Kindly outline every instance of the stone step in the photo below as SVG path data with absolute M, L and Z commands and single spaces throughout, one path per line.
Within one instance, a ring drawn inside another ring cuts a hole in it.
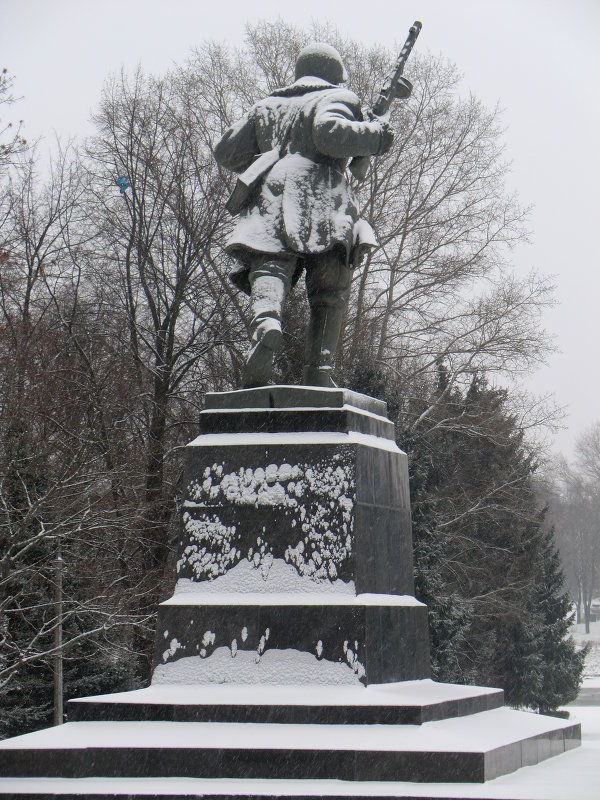
M 211 410 L 218 409 L 234 410 L 238 409 L 316 409 L 339 408 L 351 407 L 387 418 L 387 404 L 381 400 L 343 388 L 330 388 L 307 386 L 283 385 L 272 385 L 264 387 L 220 392 L 210 392 L 205 395 L 205 409 Z
M 81 778 L 77 779 L 57 778 L 0 778 L 0 799 L 5 800 L 120 800 L 221 800 L 351 800 L 487 800 L 537 800 L 544 798 L 555 800 L 597 800 L 597 792 L 590 785 L 590 775 L 579 771 L 581 753 L 572 752 L 557 763 L 547 762 L 519 773 L 522 777 L 511 775 L 499 779 L 490 786 L 477 784 L 387 783 L 382 784 L 338 781 L 229 780 L 190 778 Z M 567 781 L 571 789 L 564 788 Z
M 307 434 L 318 432 L 351 432 L 394 440 L 394 425 L 387 417 L 387 408 L 384 402 L 344 389 L 324 389 L 313 387 L 296 387 L 272 386 L 258 389 L 206 394 L 205 409 L 199 414 L 199 430 L 201 434 L 213 434 L 216 430 L 221 434 L 252 432 L 261 434 L 282 432 Z
M 419 726 L 338 725 L 175 722 L 74 722 L 0 742 L 0 777 L 60 778 L 118 777 L 254 779 L 441 782 L 446 783 L 479 783 L 532 764 L 580 745 L 581 725 L 503 708 L 455 719 L 429 722 Z
M 421 725 L 426 722 L 464 716 L 503 706 L 503 691 L 489 688 L 443 684 L 428 679 L 391 684 L 352 686 L 176 685 L 153 685 L 141 690 L 71 700 L 68 704 L 67 714 L 69 721 L 129 721 L 234 722 L 312 724 L 335 724 Z
M 354 433 L 365 436 L 380 437 L 386 440 L 394 440 L 394 425 L 387 419 L 353 408 L 342 409 L 303 409 L 291 411 L 286 409 L 263 409 L 235 411 L 209 410 L 202 411 L 199 416 L 199 429 L 201 434 L 211 434 L 218 429 L 219 435 L 252 433 L 263 434 L 275 434 L 284 432 L 293 437 L 294 432 L 308 437 L 311 433 L 335 432 Z
M 543 794 L 528 780 L 525 788 L 519 785 L 499 786 L 495 783 L 492 794 L 487 786 L 460 784 L 444 785 L 428 783 L 415 784 L 399 783 L 376 784 L 372 783 L 330 781 L 228 780 L 192 778 L 0 778 L 0 800 L 120 800 L 224 800 L 326 800 L 418 800 L 538 800 L 543 797 L 555 800 L 597 800 L 597 793 L 565 793 L 559 789 L 556 793 Z M 574 762 L 569 762 L 574 787 L 583 782 L 574 768 Z M 545 770 L 544 765 L 532 769 Z M 541 783 L 547 786 L 549 782 L 545 779 Z

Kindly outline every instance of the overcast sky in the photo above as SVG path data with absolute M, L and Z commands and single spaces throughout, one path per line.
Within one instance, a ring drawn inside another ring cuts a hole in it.
M 544 325 L 561 350 L 527 382 L 527 389 L 539 394 L 553 392 L 559 404 L 567 408 L 566 429 L 556 437 L 555 448 L 570 457 L 575 438 L 591 423 L 600 420 L 600 274 L 597 242 L 600 230 L 600 0 L 367 0 L 302 0 L 296 4 L 266 0 L 207 2 L 203 0 L 0 0 L 0 67 L 7 67 L 16 78 L 15 91 L 24 97 L 15 113 L 24 119 L 26 138 L 79 136 L 89 131 L 89 117 L 97 102 L 104 78 L 111 72 L 141 64 L 146 70 L 158 73 L 185 59 L 193 47 L 207 38 L 242 43 L 246 23 L 281 18 L 299 25 L 308 25 L 312 19 L 333 22 L 343 34 L 367 44 L 401 45 L 414 19 L 424 22 L 417 48 L 449 57 L 464 75 L 464 86 L 491 106 L 499 101 L 505 112 L 507 154 L 513 165 L 510 187 L 518 190 L 523 205 L 534 205 L 530 220 L 531 245 L 520 247 L 514 255 L 515 270 L 522 276 L 532 268 L 556 278 L 558 306 L 545 315 Z

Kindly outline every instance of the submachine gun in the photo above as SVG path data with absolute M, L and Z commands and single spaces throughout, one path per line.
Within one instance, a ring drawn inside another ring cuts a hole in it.
M 375 102 L 368 114 L 370 118 L 381 117 L 387 113 L 395 99 L 407 99 L 412 91 L 412 84 L 403 75 L 405 65 L 423 25 L 420 21 L 415 21 L 409 30 L 408 36 L 400 53 L 394 65 L 386 77 Z M 359 156 L 351 160 L 350 169 L 353 175 L 359 180 L 363 180 L 366 175 L 370 161 L 370 156 Z

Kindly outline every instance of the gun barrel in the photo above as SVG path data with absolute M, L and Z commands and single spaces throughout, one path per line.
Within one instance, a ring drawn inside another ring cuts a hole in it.
M 422 28 L 422 24 L 420 21 L 416 20 L 410 28 L 409 33 L 400 55 L 400 60 L 402 60 L 402 68 L 411 52 L 416 40 L 419 35 Z
M 388 75 L 370 112 L 373 116 L 381 116 L 388 111 L 395 97 L 408 97 L 412 89 L 411 83 L 402 77 L 404 67 L 422 27 L 422 23 L 416 20 L 410 28 L 408 36 L 395 64 Z M 360 181 L 364 179 L 370 162 L 370 156 L 357 156 L 350 162 L 350 168 L 356 178 Z M 402 93 L 398 90 L 402 88 Z
M 377 116 L 387 113 L 396 95 L 395 88 L 401 79 L 406 62 L 411 52 L 422 27 L 422 23 L 417 20 L 413 24 L 409 30 L 408 36 L 404 44 L 396 62 L 391 72 L 387 77 L 383 86 L 370 112 Z

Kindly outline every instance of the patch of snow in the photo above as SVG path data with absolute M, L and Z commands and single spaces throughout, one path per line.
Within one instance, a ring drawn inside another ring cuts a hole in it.
M 363 445 L 392 452 L 403 453 L 394 441 L 372 435 L 349 431 L 348 433 L 334 432 L 297 432 L 275 433 L 236 433 L 202 434 L 187 445 L 189 447 L 217 447 L 241 445 L 263 445 L 267 446 L 280 445 L 293 445 L 338 444 Z
M 358 682 L 345 686 L 294 685 L 290 686 L 206 685 L 195 684 L 185 685 L 154 684 L 143 689 L 78 699 L 86 702 L 121 703 L 180 704 L 292 705 L 322 706 L 337 705 L 366 706 L 425 705 L 488 695 L 499 690 L 485 687 L 438 683 L 430 679 L 371 685 L 365 686 Z
M 364 667 L 358 660 L 358 642 L 354 641 L 354 651 L 349 646 L 348 641 L 345 641 L 343 647 L 343 651 L 346 657 L 346 660 L 351 669 L 357 674 L 359 678 L 364 676 L 365 672 Z
M 181 643 L 176 639 L 178 638 L 173 638 L 170 643 L 169 648 L 162 653 L 163 662 L 165 662 L 176 653 L 178 649 L 182 647 Z
M 310 592 L 235 592 L 231 591 L 221 592 L 181 592 L 166 600 L 160 605 L 239 606 L 269 606 L 273 605 L 292 606 L 321 605 L 334 606 L 338 605 L 347 606 L 425 606 L 413 596 L 368 593 L 353 595 L 348 593 L 330 592 L 322 592 L 318 590 Z
M 168 749 L 194 746 L 211 749 L 279 749 L 349 751 L 370 751 L 488 752 L 507 744 L 569 727 L 572 722 L 533 713 L 501 708 L 467 716 L 425 723 L 421 725 L 313 724 L 241 723 L 148 721 L 123 722 L 105 721 L 73 722 L 2 741 L 0 746 L 2 750 L 48 748 L 131 747 L 134 741 L 137 747 Z M 327 664 L 312 657 L 319 670 L 325 671 Z M 238 659 L 231 659 L 228 649 L 224 648 L 228 664 L 235 665 Z M 341 665 L 337 665 L 355 679 L 353 673 Z
M 154 671 L 151 685 L 164 684 L 188 684 L 198 682 L 206 684 L 318 684 L 331 684 L 335 685 L 352 684 L 358 681 L 360 669 L 350 669 L 344 664 L 317 658 L 312 654 L 291 649 L 263 651 L 268 637 L 267 631 L 261 638 L 258 651 L 250 651 L 238 650 L 234 659 L 232 650 L 226 647 L 218 647 L 208 658 L 201 658 L 196 656 L 184 657 L 174 662 L 158 665 Z
M 571 633 L 579 650 L 589 643 L 590 648 L 586 658 L 583 674 L 584 679 L 591 678 L 600 677 L 600 621 L 590 623 L 590 634 L 585 634 L 585 624 L 576 624 L 572 626 Z
M 336 581 L 340 568 L 351 556 L 355 487 L 353 458 L 347 448 L 316 462 L 291 464 L 287 462 L 240 468 L 229 472 L 221 465 L 206 467 L 202 476 L 189 482 L 184 503 L 183 528 L 188 544 L 181 543 L 183 550 L 177 565 L 178 572 L 192 573 L 197 581 L 217 579 L 245 557 L 266 576 L 273 564 L 273 546 L 259 536 L 256 551 L 251 546 L 243 554 L 235 525 L 224 525 L 219 516 L 219 508 L 236 506 L 284 510 L 290 517 L 290 528 L 299 527 L 285 553 L 285 560 L 293 565 L 299 574 L 317 581 Z
M 339 580 L 316 580 L 310 577 L 301 576 L 293 566 L 282 559 L 270 559 L 265 559 L 261 565 L 260 556 L 256 565 L 253 560 L 243 559 L 224 574 L 211 581 L 193 581 L 184 577 L 178 580 L 175 589 L 175 595 L 193 593 L 202 594 L 229 593 L 227 592 L 272 593 L 290 592 L 297 593 L 335 593 L 356 595 L 354 581 L 346 582 Z
M 225 572 L 230 565 L 234 564 L 239 557 L 239 553 L 233 545 L 236 529 L 235 525 L 228 526 L 222 523 L 218 516 L 214 515 L 212 519 L 195 518 L 185 509 L 182 516 L 183 526 L 191 543 L 184 548 L 183 555 L 177 565 L 178 571 L 185 562 L 194 570 L 195 574 L 215 577 Z M 207 548 L 206 543 L 210 543 L 211 547 Z

